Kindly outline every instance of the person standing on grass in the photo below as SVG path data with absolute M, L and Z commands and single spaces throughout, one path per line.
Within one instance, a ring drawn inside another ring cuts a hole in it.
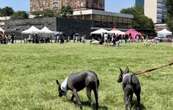
M 62 35 L 64 34 L 60 35 L 59 40 L 60 38 L 60 44 L 63 44 L 64 42 L 64 35 Z
M 129 42 L 128 41 L 129 36 L 126 34 L 125 37 L 125 43 Z
M 14 44 L 15 36 L 14 32 L 13 34 L 12 32 L 11 39 L 11 43 Z

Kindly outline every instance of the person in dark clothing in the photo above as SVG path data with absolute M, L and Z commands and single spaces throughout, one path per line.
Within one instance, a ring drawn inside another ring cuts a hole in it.
M 3 35 L 0 31 L 0 44 L 2 44 L 2 41 Z
M 15 36 L 14 32 L 11 36 L 11 43 L 14 44 Z
M 60 44 L 63 44 L 64 42 L 64 35 L 60 35 L 60 39 L 59 37 L 60 41 Z
M 35 36 L 35 43 L 39 43 L 39 37 L 37 33 Z
M 104 41 L 104 36 L 103 35 L 101 36 L 99 42 L 100 40 L 99 44 L 102 45 L 103 45 Z
M 129 42 L 128 41 L 129 36 L 126 34 L 125 37 L 125 43 Z
M 115 34 L 111 37 L 113 37 L 112 40 L 113 46 L 116 46 L 116 38 Z

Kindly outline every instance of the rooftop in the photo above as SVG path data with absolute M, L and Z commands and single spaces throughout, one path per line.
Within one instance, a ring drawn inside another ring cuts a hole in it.
M 110 12 L 100 10 L 96 10 L 91 9 L 87 10 L 83 10 L 75 11 L 74 10 L 73 15 L 98 15 L 111 16 L 115 16 L 129 18 L 134 18 L 133 15 L 127 14 L 118 13 Z

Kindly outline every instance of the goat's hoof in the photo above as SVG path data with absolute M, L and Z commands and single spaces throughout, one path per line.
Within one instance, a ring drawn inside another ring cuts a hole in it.
M 141 110 L 140 107 L 136 107 L 136 110 Z
M 80 109 L 82 110 L 83 109 L 82 105 L 79 105 Z

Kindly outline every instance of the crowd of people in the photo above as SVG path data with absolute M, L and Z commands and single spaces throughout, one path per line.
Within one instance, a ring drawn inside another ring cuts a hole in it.
M 38 34 L 29 35 L 25 36 L 24 35 L 22 39 L 19 40 L 23 40 L 25 44 L 26 43 L 58 43 L 62 44 L 66 42 L 70 42 L 76 43 L 78 42 L 85 43 L 87 39 L 88 40 L 89 40 L 91 44 L 93 41 L 97 41 L 99 43 L 97 44 L 103 45 L 103 44 L 115 46 L 119 46 L 122 41 L 126 42 L 124 43 L 131 42 L 143 41 L 145 37 L 141 36 L 135 36 L 138 38 L 135 41 L 131 39 L 131 35 L 126 34 L 122 35 L 114 34 L 110 34 L 106 33 L 98 35 L 88 35 L 90 36 L 85 35 L 81 35 L 77 33 L 75 33 L 71 35 L 67 35 L 64 33 L 62 33 L 58 34 L 52 35 L 46 36 L 44 36 L 44 37 Z M 0 33 L 0 44 L 15 43 L 16 39 L 17 41 L 15 33 L 7 34 Z
M 47 36 L 41 37 L 41 36 L 37 34 L 32 34 L 34 35 L 29 35 L 29 36 L 24 38 L 24 42 L 27 43 L 37 43 L 35 44 L 42 43 L 50 43 L 51 41 L 51 37 Z
M 0 44 L 5 44 L 9 43 L 9 42 L 13 44 L 15 40 L 15 34 L 14 33 L 10 34 L 7 34 L 0 32 Z
M 63 33 L 61 34 L 57 34 L 55 37 L 55 43 L 59 43 L 62 44 L 66 42 L 68 42 L 72 40 L 74 44 L 75 43 L 79 42 L 82 43 L 80 42 L 85 43 L 86 37 L 86 35 L 81 36 L 80 34 L 76 33 L 75 33 L 71 35 L 67 35 Z
M 131 42 L 137 42 L 142 41 L 140 42 L 144 41 L 144 37 L 139 35 L 135 37 L 137 38 L 135 40 L 131 39 L 131 35 L 130 34 L 128 35 L 129 34 L 122 35 L 118 34 L 120 35 L 116 34 L 111 34 L 105 33 L 98 36 L 98 34 L 96 37 L 93 35 L 91 43 L 95 40 L 97 40 L 99 44 L 102 44 L 100 45 L 105 44 L 107 45 L 112 44 L 114 46 L 119 46 L 122 41 L 126 42 L 124 43 Z

